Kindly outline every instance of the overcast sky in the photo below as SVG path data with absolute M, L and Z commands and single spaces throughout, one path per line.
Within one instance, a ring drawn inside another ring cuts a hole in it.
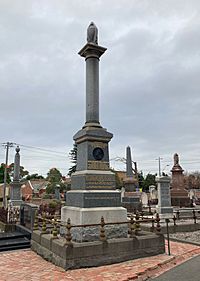
M 131 0 L 92 0 L 72 0 L 0 0 L 0 143 L 13 142 L 26 146 L 21 146 L 21 164 L 32 173 L 36 172 L 45 175 L 51 167 L 58 167 L 63 174 L 67 174 L 70 163 L 68 154 L 73 145 L 73 136 L 85 123 L 85 61 L 77 53 L 86 44 L 86 31 L 90 22 L 94 21 L 98 28 L 100 45 L 108 49 L 100 60 L 100 119 L 102 126 L 114 134 L 110 147 L 111 166 L 117 169 L 125 169 L 124 163 L 112 160 L 118 157 L 125 157 L 126 145 L 131 147 L 133 160 L 137 161 L 139 170 L 153 173 L 158 170 L 158 156 L 162 157 L 162 169 L 168 172 L 173 164 L 173 155 L 176 151 L 180 157 L 180 165 L 187 171 L 200 170 L 200 81 L 200 1 L 186 0 Z M 5 162 L 5 148 L 0 146 L 0 161 Z M 10 148 L 9 162 L 13 162 L 14 149 Z M 37 150 L 38 147 L 49 151 Z M 52 151 L 62 152 L 56 154 Z

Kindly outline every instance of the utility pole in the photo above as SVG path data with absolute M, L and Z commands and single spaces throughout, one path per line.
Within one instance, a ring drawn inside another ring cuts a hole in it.
M 158 159 L 155 160 L 158 160 L 159 168 L 159 177 L 161 177 L 161 160 L 164 159 L 159 156 Z
M 5 147 L 6 151 L 5 167 L 4 170 L 4 178 L 3 193 L 3 206 L 5 210 L 7 206 L 6 205 L 6 188 L 7 174 L 8 158 L 9 148 L 12 147 L 13 147 L 13 143 L 8 142 L 6 143 L 1 144 Z

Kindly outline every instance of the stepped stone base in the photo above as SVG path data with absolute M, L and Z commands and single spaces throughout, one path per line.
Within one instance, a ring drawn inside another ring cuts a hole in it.
M 133 238 L 127 238 L 111 239 L 106 242 L 97 241 L 93 242 L 73 243 L 73 246 L 65 246 L 66 239 L 52 239 L 52 234 L 45 234 L 41 235 L 40 231 L 33 231 L 32 238 L 32 250 L 47 260 L 65 269 L 65 270 L 78 268 L 99 266 L 104 265 L 116 263 L 143 257 L 151 256 L 161 254 L 165 252 L 165 247 L 164 236 L 160 234 L 161 235 L 152 234 L 145 232 L 141 231 L 141 236 Z

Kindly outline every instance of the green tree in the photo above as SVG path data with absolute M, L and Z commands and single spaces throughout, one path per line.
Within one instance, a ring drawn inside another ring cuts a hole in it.
M 74 165 L 70 167 L 68 173 L 69 176 L 71 176 L 73 172 L 74 173 L 76 171 L 77 165 L 77 144 L 74 143 L 73 145 L 73 149 L 70 150 L 69 155 L 70 159 L 73 164 Z
M 3 183 L 4 182 L 4 178 L 5 164 L 3 163 L 1 163 L 0 170 L 0 183 Z M 6 182 L 9 183 L 11 182 L 11 179 L 9 173 L 9 167 L 7 167 L 7 178 Z
M 47 189 L 46 187 L 46 192 L 49 194 L 55 193 L 55 189 L 58 188 L 60 191 L 61 192 L 66 188 L 65 184 L 62 181 L 62 176 L 61 172 L 57 169 L 56 168 L 52 168 L 52 170 L 51 168 L 47 174 L 47 178 L 46 179 L 48 180 Z
M 156 181 L 155 182 L 156 176 L 158 174 L 152 175 L 154 174 L 147 174 L 144 180 L 143 191 L 147 191 L 149 190 L 149 186 L 152 185 L 153 185 L 157 186 Z
M 138 177 L 139 189 L 143 189 L 142 190 L 144 189 L 144 178 L 143 173 L 141 170 L 138 174 Z
M 28 180 L 40 179 L 44 179 L 45 178 L 41 175 L 38 175 L 38 173 L 33 173 L 35 174 L 27 175 L 25 179 Z
M 20 166 L 20 178 L 23 179 L 28 175 L 29 175 L 29 172 L 26 170 L 25 169 L 23 166 Z M 8 172 L 11 177 L 13 178 L 14 174 L 14 163 L 11 163 L 8 168 Z

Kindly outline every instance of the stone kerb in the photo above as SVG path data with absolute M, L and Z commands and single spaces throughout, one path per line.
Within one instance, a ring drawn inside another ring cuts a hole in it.
M 51 239 L 51 235 L 47 234 L 39 235 L 38 231 L 33 231 L 32 242 L 32 250 L 36 252 L 44 258 L 49 261 L 65 269 L 65 270 L 70 269 L 85 267 L 90 267 L 104 265 L 134 259 L 141 257 L 145 257 L 160 254 L 165 252 L 164 239 L 164 235 L 157 235 L 153 233 L 151 234 L 143 232 L 143 235 L 132 238 L 126 238 L 110 239 L 105 242 L 97 241 L 93 242 L 73 243 L 73 246 L 67 246 L 65 243 L 65 239 Z

